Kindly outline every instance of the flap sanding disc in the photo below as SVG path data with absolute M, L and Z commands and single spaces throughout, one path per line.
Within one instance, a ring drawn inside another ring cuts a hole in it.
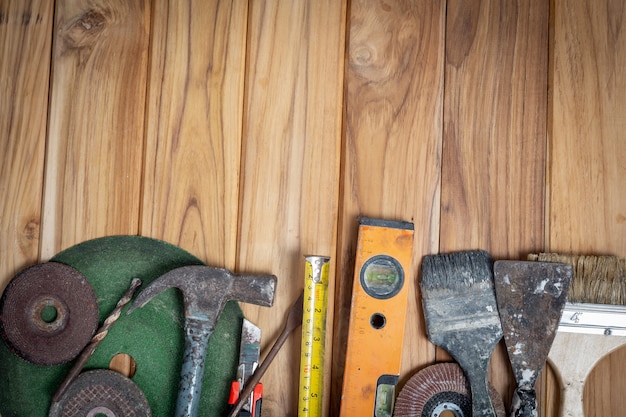
M 51 409 L 49 417 L 97 417 L 101 416 L 112 417 L 151 417 L 150 407 L 144 394 L 132 380 L 114 371 L 104 370 L 92 370 L 81 373 L 58 402 Z
M 146 396 L 154 417 L 169 417 L 174 416 L 184 349 L 183 321 L 184 317 L 182 296 L 179 290 L 172 288 L 162 292 L 142 308 L 129 315 L 122 313 L 87 364 L 85 370 L 109 368 L 109 363 L 116 354 L 123 353 L 131 356 L 136 361 L 136 372 L 132 379 Z M 101 323 L 113 309 L 135 277 L 144 281 L 138 292 L 164 273 L 182 266 L 203 264 L 199 259 L 180 248 L 162 241 L 138 236 L 113 236 L 91 240 L 72 247 L 56 255 L 50 260 L 71 266 L 83 274 L 93 287 L 98 299 Z M 47 417 L 52 396 L 70 369 L 71 363 L 44 367 L 31 364 L 14 355 L 5 343 L 0 343 L 0 416 L 5 417 Z M 229 302 L 223 310 L 209 344 L 206 358 L 199 412 L 200 417 L 226 416 L 228 411 L 228 399 L 231 381 L 235 380 L 243 315 L 237 302 Z
M 48 262 L 29 267 L 14 277 L 9 283 L 0 300 L 0 334 L 12 351 L 22 358 L 38 365 L 58 365 L 74 359 L 88 343 L 94 334 L 98 324 L 99 313 L 96 295 L 92 287 L 82 274 L 70 266 L 54 262 Z
M 393 413 L 394 417 L 438 417 L 442 415 L 452 415 L 456 417 L 471 417 L 472 411 L 470 387 L 461 367 L 456 363 L 439 363 L 425 368 L 410 378 L 401 390 L 396 401 Z M 490 386 L 490 394 L 497 417 L 505 417 L 506 415 L 502 400 L 494 388 Z

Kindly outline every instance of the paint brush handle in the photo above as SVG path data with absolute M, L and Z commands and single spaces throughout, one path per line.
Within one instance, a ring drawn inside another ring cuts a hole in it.
M 581 381 L 563 381 L 564 385 L 561 389 L 561 408 L 560 417 L 584 417 L 584 411 L 582 398 L 584 387 L 584 381 L 580 382 Z
M 514 392 L 512 399 L 510 417 L 535 417 L 538 415 L 537 408 L 536 391 L 532 388 L 517 388 Z
M 560 380 L 561 390 L 561 397 L 560 417 L 584 417 L 583 396 L 585 382 L 590 372 L 602 358 L 622 345 L 626 344 L 626 337 L 565 332 L 559 331 L 556 335 L 548 359 L 555 369 Z
M 487 378 L 485 373 L 484 378 L 476 378 L 476 381 L 470 380 L 472 395 L 472 417 L 496 417 L 496 415 L 489 393 Z
M 461 358 L 460 362 L 457 358 L 467 377 L 471 389 L 472 405 L 472 417 L 497 417 L 491 400 L 488 379 L 488 370 L 489 358 L 473 360 L 462 360 L 468 358 Z

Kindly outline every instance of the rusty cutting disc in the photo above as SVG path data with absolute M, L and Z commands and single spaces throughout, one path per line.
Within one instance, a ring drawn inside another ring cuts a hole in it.
M 74 359 L 88 343 L 98 327 L 99 310 L 95 292 L 83 275 L 72 267 L 57 262 L 48 262 L 29 267 L 18 274 L 10 281 L 0 300 L 0 334 L 12 351 L 23 359 L 38 365 L 57 365 Z
M 94 417 L 98 416 L 115 417 L 151 417 L 151 411 L 147 399 L 139 387 L 130 379 L 114 371 L 103 369 L 98 369 L 81 373 L 58 402 L 53 404 L 49 413 L 49 417 Z
M 440 363 L 427 367 L 410 378 L 399 393 L 394 409 L 393 417 L 438 417 L 442 415 L 451 415 L 455 417 L 471 417 L 472 409 L 470 387 L 461 367 L 456 363 Z M 506 414 L 502 400 L 494 388 L 490 387 L 492 403 L 498 417 L 505 417 Z

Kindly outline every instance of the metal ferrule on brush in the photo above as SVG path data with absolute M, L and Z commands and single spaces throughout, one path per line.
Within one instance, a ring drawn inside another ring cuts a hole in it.
M 566 303 L 559 324 L 558 331 L 563 332 L 589 334 L 617 336 L 626 336 L 626 306 L 620 305 L 581 303 Z

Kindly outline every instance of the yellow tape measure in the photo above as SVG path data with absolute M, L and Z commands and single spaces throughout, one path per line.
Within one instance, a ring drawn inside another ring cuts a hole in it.
M 323 413 L 324 364 L 327 305 L 327 295 L 330 258 L 321 256 L 305 256 L 305 272 L 304 295 L 301 352 L 298 417 L 321 417 Z

